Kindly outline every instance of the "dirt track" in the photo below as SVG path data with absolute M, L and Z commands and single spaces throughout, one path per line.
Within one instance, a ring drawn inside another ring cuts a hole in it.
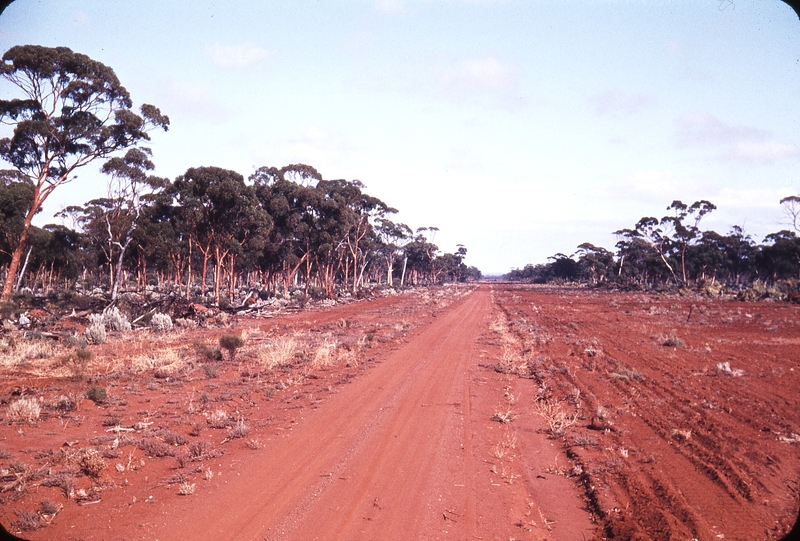
M 405 345 L 383 358 L 380 364 L 326 402 L 325 406 L 306 415 L 291 433 L 265 442 L 269 452 L 241 466 L 241 473 L 201 501 L 181 501 L 181 507 L 167 510 L 163 517 L 181 517 L 154 527 L 152 534 L 159 539 L 197 539 L 210 535 L 216 539 L 458 539 L 491 538 L 504 529 L 513 534 L 519 526 L 497 524 L 497 502 L 488 489 L 502 486 L 492 482 L 486 456 L 476 456 L 474 437 L 491 422 L 485 414 L 476 419 L 471 392 L 477 368 L 476 338 L 489 321 L 491 307 L 486 290 L 466 298 L 424 328 Z
M 291 540 L 298 539 L 512 539 L 566 541 L 586 539 L 777 539 L 788 531 L 797 512 L 800 472 L 800 358 L 797 347 L 800 312 L 794 305 L 744 303 L 496 285 L 486 285 L 450 305 L 399 297 L 335 307 L 329 311 L 278 317 L 268 325 L 269 330 L 326 328 L 347 318 L 357 330 L 380 331 L 380 320 L 413 319 L 416 327 L 401 336 L 379 340 L 357 372 L 340 366 L 311 376 L 266 402 L 242 391 L 238 409 L 257 430 L 259 449 L 248 449 L 242 440 L 218 444 L 227 454 L 203 463 L 216 474 L 210 480 L 197 479 L 198 490 L 190 496 L 177 496 L 173 464 L 149 457 L 139 470 L 106 473 L 101 503 L 81 507 L 68 501 L 49 527 L 24 534 L 31 539 Z M 70 428 L 56 417 L 39 422 L 39 440 L 33 427 L 3 427 L 0 447 L 33 454 L 32 446 L 55 446 L 100 424 L 92 405 L 71 418 L 86 428 Z M 185 411 L 203 378 L 193 376 L 139 397 L 149 409 L 175 410 L 158 422 L 178 430 L 189 423 Z M 55 490 L 40 487 L 17 502 L 35 502 Z M 234 373 L 227 386 L 250 386 Z M 8 507 L 0 516 L 5 525 L 13 518 Z M 728 361 L 732 375 L 715 369 Z M 559 412 L 564 426 L 551 424 Z

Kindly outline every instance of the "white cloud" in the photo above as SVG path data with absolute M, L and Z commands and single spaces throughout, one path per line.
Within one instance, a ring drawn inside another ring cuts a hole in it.
M 679 147 L 703 147 L 732 144 L 741 140 L 762 140 L 768 136 L 767 132 L 748 126 L 732 126 L 721 121 L 710 113 L 695 113 L 678 119 L 677 140 Z
M 375 3 L 376 10 L 387 15 L 400 15 L 405 14 L 407 10 L 405 2 L 402 0 L 377 0 Z
M 620 91 L 610 90 L 590 97 L 589 102 L 593 107 L 596 113 L 601 116 L 607 116 L 619 118 L 635 115 L 645 109 L 654 105 L 655 101 L 652 97 L 644 94 L 627 94 Z
M 172 114 L 183 114 L 193 119 L 217 121 L 226 120 L 230 115 L 228 110 L 212 98 L 208 83 L 194 83 L 183 81 L 175 81 L 168 86 L 168 95 L 164 110 L 168 110 Z
M 279 141 L 273 141 L 260 146 L 250 153 L 255 163 L 273 165 L 278 167 L 291 163 L 304 163 L 315 166 L 327 179 L 334 168 L 340 169 L 342 165 L 348 163 L 355 148 L 347 137 L 340 132 L 322 126 L 309 124 L 298 128 L 294 135 L 288 136 Z
M 259 46 L 249 43 L 245 43 L 234 45 L 224 45 L 217 43 L 212 46 L 207 47 L 206 52 L 212 63 L 216 66 L 225 69 L 245 69 L 256 65 L 265 60 L 270 60 L 273 56 L 272 52 Z
M 795 159 L 800 158 L 800 150 L 796 145 L 785 143 L 771 139 L 764 141 L 738 141 L 729 151 L 724 154 L 726 158 L 748 162 L 758 162 L 769 163 L 783 159 Z
M 442 76 L 442 82 L 447 88 L 459 92 L 483 92 L 504 93 L 516 86 L 517 82 L 516 70 L 491 56 L 481 58 L 475 58 L 463 60 L 456 67 L 446 70 Z
M 726 161 L 735 161 L 751 163 L 771 163 L 778 160 L 800 158 L 800 150 L 797 145 L 777 140 L 771 136 L 770 132 L 750 126 L 740 125 L 736 126 L 725 123 L 709 113 L 698 113 L 679 118 L 677 122 L 676 143 L 679 148 L 719 148 L 717 158 Z
M 679 178 L 673 171 L 665 170 L 646 170 L 642 171 L 635 171 L 620 181 L 612 184 L 605 197 L 613 200 L 624 200 L 626 205 L 641 208 L 646 208 L 651 205 L 665 206 L 676 199 L 689 200 L 703 199 L 711 197 L 708 191 L 713 191 L 713 187 L 703 180 L 694 178 Z M 624 194 L 624 198 L 620 199 L 619 194 Z
M 88 29 L 91 25 L 91 20 L 89 16 L 86 12 L 82 11 L 77 11 L 71 18 L 71 22 L 74 27 L 82 29 Z

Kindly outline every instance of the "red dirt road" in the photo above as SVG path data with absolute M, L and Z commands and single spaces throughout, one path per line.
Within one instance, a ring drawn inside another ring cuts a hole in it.
M 493 500 L 478 501 L 476 482 L 491 486 L 485 461 L 474 456 L 471 380 L 477 367 L 476 339 L 492 311 L 487 290 L 468 296 L 423 329 L 404 346 L 388 355 L 374 368 L 326 402 L 325 406 L 306 415 L 289 434 L 276 436 L 264 443 L 268 451 L 239 465 L 237 476 L 230 476 L 220 488 L 196 498 L 172 502 L 148 521 L 149 538 L 174 540 L 221 539 L 468 539 L 493 538 L 498 531 Z M 509 524 L 504 527 L 513 533 L 514 527 Z M 484 417 L 479 424 L 489 424 Z

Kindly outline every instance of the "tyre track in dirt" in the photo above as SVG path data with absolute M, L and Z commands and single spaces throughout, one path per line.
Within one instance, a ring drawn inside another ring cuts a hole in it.
M 741 316 L 742 306 L 703 301 L 691 324 L 677 299 L 630 295 L 613 297 L 586 293 L 508 288 L 500 296 L 503 309 L 516 332 L 541 356 L 535 363 L 538 382 L 557 390 L 556 399 L 580 398 L 578 409 L 584 411 L 584 427 L 608 427 L 602 431 L 582 429 L 565 442 L 569 454 L 583 468 L 588 497 L 597 501 L 609 535 L 628 537 L 716 539 L 722 536 L 738 539 L 774 538 L 776 519 L 792 518 L 795 504 L 781 481 L 795 484 L 791 470 L 782 469 L 792 454 L 786 443 L 776 442 L 775 434 L 786 433 L 790 410 L 779 410 L 792 386 L 788 374 L 797 357 L 778 335 L 770 341 L 770 351 L 754 350 L 752 344 L 764 345 L 763 332 L 755 322 L 763 315 L 769 332 L 790 331 L 796 309 L 763 305 L 745 307 L 757 314 Z M 721 360 L 746 369 L 744 379 L 722 375 L 709 369 Z M 677 349 L 662 346 L 666 332 L 688 339 Z M 783 384 L 773 388 L 760 382 L 764 377 Z M 604 410 L 608 418 L 596 421 L 600 410 Z
M 458 538 L 472 538 L 476 528 L 475 503 L 470 498 L 471 470 L 463 447 L 470 406 L 465 404 L 468 364 L 476 338 L 488 308 L 487 294 L 479 292 L 459 301 L 430 324 L 409 337 L 409 343 L 384 357 L 376 367 L 343 388 L 322 407 L 307 414 L 288 436 L 278 436 L 265 443 L 266 452 L 239 466 L 241 476 L 228 476 L 227 482 L 213 492 L 174 502 L 152 521 L 151 538 L 176 540 L 209 538 L 220 539 L 422 539 L 451 534 Z M 447 519 L 448 510 L 458 521 Z

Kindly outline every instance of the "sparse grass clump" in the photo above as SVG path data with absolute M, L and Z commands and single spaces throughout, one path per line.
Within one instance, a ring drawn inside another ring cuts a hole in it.
M 640 381 L 644 379 L 641 373 L 620 363 L 617 363 L 611 373 L 612 378 L 626 380 L 633 380 Z
M 729 361 L 718 363 L 715 367 L 715 372 L 721 375 L 733 377 L 740 377 L 744 375 L 744 371 L 740 369 L 732 369 Z
M 229 429 L 227 435 L 227 439 L 232 440 L 246 437 L 250 432 L 250 428 L 243 419 L 239 419 L 233 427 Z
M 560 437 L 564 435 L 566 430 L 577 422 L 579 413 L 575 412 L 569 413 L 565 411 L 560 403 L 552 403 L 545 400 L 540 400 L 535 403 L 536 411 L 540 416 L 544 418 L 548 425 L 548 432 L 555 437 Z
M 185 496 L 193 494 L 195 490 L 195 484 L 192 484 L 187 481 L 181 484 L 179 488 L 179 495 Z
M 39 401 L 34 398 L 21 398 L 11 403 L 8 410 L 7 417 L 11 422 L 25 422 L 30 424 L 34 424 L 39 420 L 41 412 L 41 406 Z
M 228 427 L 228 417 L 227 413 L 223 410 L 215 410 L 208 419 L 208 424 L 213 428 L 221 429 Z
M 671 334 L 667 337 L 666 337 L 662 343 L 663 346 L 670 347 L 682 347 L 685 345 L 684 341 L 680 338 L 673 334 Z
M 34 531 L 46 525 L 46 521 L 36 512 L 25 510 L 15 510 L 15 515 L 17 516 L 17 520 L 13 522 L 13 526 L 23 531 Z
M 210 346 L 201 340 L 193 342 L 193 345 L 198 355 L 199 355 L 209 361 L 222 361 L 222 354 L 220 349 Z
M 490 420 L 504 424 L 505 423 L 510 423 L 516 415 L 510 410 L 505 411 L 501 411 L 497 412 L 492 416 Z
M 43 338 L 34 334 L 26 338 L 10 334 L 5 337 L 5 344 L 0 344 L 0 366 L 6 366 L 10 367 L 21 363 L 25 363 L 32 360 L 52 358 L 60 354 L 61 348 L 57 342 Z
M 92 448 L 88 448 L 81 451 L 77 458 L 77 465 L 84 474 L 94 479 L 99 478 L 101 472 L 106 467 L 106 463 L 101 454 L 96 450 Z
M 692 429 L 679 429 L 675 428 L 670 431 L 670 434 L 673 439 L 680 441 L 688 441 L 691 437 L 692 433 Z
M 269 370 L 279 367 L 290 365 L 294 360 L 298 349 L 297 342 L 294 337 L 288 336 L 283 336 L 277 338 L 269 343 L 261 346 L 257 352 L 257 359 L 263 367 Z

